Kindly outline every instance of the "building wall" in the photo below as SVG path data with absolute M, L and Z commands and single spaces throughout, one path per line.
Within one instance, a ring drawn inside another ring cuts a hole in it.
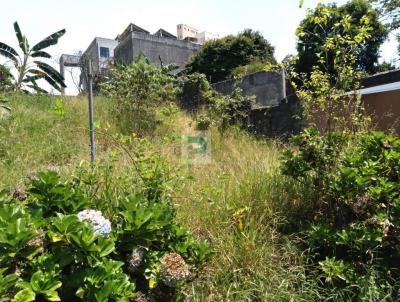
M 400 136 L 400 91 L 393 91 L 380 93 L 370 94 L 362 96 L 362 99 L 365 105 L 366 113 L 372 116 L 372 125 L 375 129 L 391 133 L 395 133 Z
M 82 58 L 85 59 L 91 58 L 92 62 L 93 71 L 96 72 L 99 70 L 99 52 L 97 46 L 97 42 L 95 38 L 83 54 Z
M 296 95 L 293 94 L 281 100 L 277 106 L 271 107 L 265 107 L 252 110 L 249 117 L 249 127 L 256 133 L 270 137 L 277 137 L 285 139 L 302 131 L 306 125 L 306 122 L 297 116 L 301 116 L 302 109 L 301 105 Z
M 197 38 L 198 30 L 194 28 L 184 24 L 178 24 L 177 27 L 177 35 L 179 40 L 182 40 L 186 38 L 186 37 Z
M 285 75 L 281 72 L 266 72 L 262 71 L 244 76 L 241 80 L 241 84 L 240 85 L 243 90 L 244 95 L 249 96 L 255 96 L 257 104 L 268 107 L 271 107 L 279 105 L 281 100 L 285 98 L 286 92 Z M 213 84 L 213 88 L 219 92 L 226 95 L 231 93 L 233 89 L 236 80 L 232 79 Z
M 133 62 L 141 52 L 153 63 L 158 65 L 160 64 L 159 57 L 160 56 L 164 64 L 175 64 L 182 67 L 188 62 L 190 57 L 198 50 L 199 46 L 190 42 L 156 36 L 140 33 L 131 33 L 128 37 L 123 40 L 116 48 L 114 52 L 116 60 L 119 59 L 128 64 Z
M 114 56 L 114 51 L 118 44 L 118 43 L 116 40 L 100 38 L 96 38 L 97 44 L 97 48 L 98 54 L 97 54 L 99 59 L 98 64 L 99 62 L 99 68 L 105 68 L 107 67 L 111 57 L 112 59 Z M 100 47 L 105 47 L 109 49 L 109 58 L 104 58 L 100 56 Z
M 197 34 L 197 40 L 199 44 L 203 44 L 208 41 L 213 39 L 217 39 L 218 37 L 218 35 L 215 35 L 211 33 L 207 32 L 204 31 Z
M 96 73 L 102 69 L 107 67 L 110 58 L 113 58 L 114 54 L 114 50 L 118 43 L 116 40 L 101 38 L 96 37 L 92 42 L 84 53 L 82 58 L 90 58 L 92 61 L 93 72 Z M 104 58 L 100 57 L 100 47 L 105 47 L 109 49 L 109 54 L 110 54 L 109 58 Z

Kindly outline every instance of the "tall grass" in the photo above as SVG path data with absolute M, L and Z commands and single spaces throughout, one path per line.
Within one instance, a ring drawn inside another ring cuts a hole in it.
M 221 132 L 214 128 L 210 129 L 211 137 L 211 162 L 206 165 L 193 166 L 186 163 L 180 155 L 180 135 L 192 126 L 190 117 L 180 111 L 170 115 L 164 116 L 157 129 L 147 137 L 171 162 L 179 171 L 183 181 L 173 190 L 173 200 L 176 206 L 179 220 L 199 238 L 210 240 L 215 253 L 212 262 L 206 267 L 192 287 L 187 289 L 187 301 L 318 301 L 330 296 L 332 300 L 341 301 L 345 298 L 327 289 L 322 291 L 317 278 L 310 277 L 301 252 L 295 243 L 297 238 L 280 232 L 287 224 L 286 217 L 295 217 L 299 209 L 297 199 L 305 198 L 300 194 L 305 191 L 281 176 L 278 169 L 280 153 L 283 146 L 279 141 L 258 139 L 236 128 Z M 23 183 L 25 176 L 28 172 L 47 168 L 56 169 L 69 174 L 83 160 L 89 160 L 87 105 L 85 98 L 64 98 L 65 115 L 61 117 L 51 112 L 57 97 L 46 97 L 19 95 L 9 95 L 12 117 L 0 120 L 0 188 L 8 188 Z M 99 160 L 106 158 L 110 150 L 116 147 L 112 138 L 101 133 L 105 127 L 110 134 L 119 131 L 115 120 L 110 116 L 112 100 L 95 98 L 95 120 L 99 130 L 96 134 L 97 154 Z M 118 162 L 113 164 L 115 173 L 121 173 L 128 160 L 121 154 Z
M 57 97 L 22 95 L 17 95 L 6 96 L 12 111 L 11 117 L 4 119 L 0 119 L 0 187 L 8 187 L 22 181 L 24 175 L 30 172 L 48 168 L 64 171 L 70 170 L 82 160 L 89 160 L 89 148 L 87 109 L 87 103 L 85 98 L 64 98 L 65 115 L 62 117 L 52 112 Z M 106 100 L 96 99 L 95 114 L 97 123 L 105 124 L 109 119 Z M 103 150 L 98 150 L 100 157 Z

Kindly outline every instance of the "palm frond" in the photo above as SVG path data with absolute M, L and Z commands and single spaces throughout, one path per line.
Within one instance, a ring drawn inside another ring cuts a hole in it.
M 19 57 L 18 53 L 11 47 L 4 43 L 0 42 L 0 54 L 1 54 L 8 58 L 12 60 L 16 63 L 18 63 L 18 61 L 17 57 Z
M 32 57 L 36 57 L 49 58 L 51 58 L 51 55 L 46 52 L 42 51 L 38 51 L 31 54 Z
M 61 87 L 66 88 L 66 86 L 64 82 L 65 80 L 63 76 L 56 70 L 53 67 L 46 63 L 38 61 L 34 61 L 35 64 L 43 71 L 61 86 Z
M 19 45 L 24 54 L 27 54 L 29 50 L 29 46 L 26 37 L 22 35 L 22 33 L 18 24 L 18 22 L 15 22 L 14 25 L 15 32 L 19 43 Z
M 65 33 L 66 32 L 65 29 L 63 29 L 47 37 L 43 40 L 36 44 L 32 49 L 33 52 L 36 52 L 45 48 L 49 47 L 49 46 L 57 44 L 59 38 L 63 36 Z

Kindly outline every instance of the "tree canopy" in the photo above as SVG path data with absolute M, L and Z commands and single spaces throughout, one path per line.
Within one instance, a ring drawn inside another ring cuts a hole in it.
M 231 76 L 234 69 L 248 64 L 256 59 L 268 63 L 276 63 L 274 56 L 274 47 L 263 36 L 260 32 L 247 29 L 237 35 L 230 35 L 221 39 L 217 39 L 206 42 L 196 55 L 190 61 L 187 66 L 187 72 L 192 73 L 196 72 L 205 74 L 211 82 L 216 82 L 224 80 Z
M 357 47 L 357 58 L 352 67 L 360 69 L 367 73 L 376 73 L 376 66 L 379 56 L 379 49 L 381 45 L 386 39 L 388 32 L 387 28 L 379 21 L 379 16 L 378 11 L 371 6 L 366 0 L 353 0 L 341 6 L 334 4 L 319 4 L 314 10 L 310 11 L 306 18 L 300 24 L 296 32 L 298 39 L 297 49 L 298 53 L 298 58 L 295 65 L 296 72 L 310 73 L 316 65 L 329 73 L 334 74 L 333 59 L 336 55 L 330 50 L 325 50 L 326 42 L 338 36 L 344 36 L 344 27 L 334 25 L 339 23 L 348 22 L 349 30 L 352 35 L 352 28 L 358 28 L 363 20 L 368 19 L 370 30 L 369 38 L 352 47 Z M 320 62 L 319 53 L 325 53 L 324 66 Z M 324 22 L 315 22 L 323 17 Z M 358 32 L 355 30 L 353 34 L 355 39 Z

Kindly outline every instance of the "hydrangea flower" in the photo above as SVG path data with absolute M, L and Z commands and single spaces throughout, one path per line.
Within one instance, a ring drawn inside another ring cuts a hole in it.
M 44 243 L 44 233 L 43 229 L 40 228 L 36 230 L 37 237 L 36 235 L 36 237 L 32 239 L 27 242 L 27 246 L 34 247 L 42 247 L 43 249 Z
M 129 268 L 131 272 L 135 272 L 142 262 L 143 260 L 144 252 L 143 248 L 139 247 L 135 247 L 132 251 L 132 252 L 129 258 Z
M 178 281 L 182 280 L 186 278 L 190 275 L 189 267 L 184 260 L 179 254 L 175 253 L 166 253 L 161 260 L 160 271 L 161 279 L 165 285 L 170 287 L 174 287 Z
M 88 209 L 80 212 L 77 215 L 80 221 L 88 221 L 92 226 L 94 231 L 99 234 L 106 237 L 110 234 L 111 230 L 111 222 L 107 219 L 103 217 L 101 211 L 91 210 L 92 209 Z

